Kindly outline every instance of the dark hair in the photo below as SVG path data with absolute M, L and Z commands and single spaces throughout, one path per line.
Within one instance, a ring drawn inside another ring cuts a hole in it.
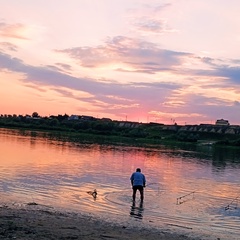
M 141 172 L 141 169 L 139 168 L 136 169 L 137 172 Z

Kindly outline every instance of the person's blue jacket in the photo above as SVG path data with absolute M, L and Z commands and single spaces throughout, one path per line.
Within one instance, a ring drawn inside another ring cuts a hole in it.
M 141 174 L 143 173 L 136 171 L 138 172 L 134 172 L 131 176 L 130 181 L 131 179 L 132 186 L 144 186 L 145 188 L 146 180 L 144 174 Z

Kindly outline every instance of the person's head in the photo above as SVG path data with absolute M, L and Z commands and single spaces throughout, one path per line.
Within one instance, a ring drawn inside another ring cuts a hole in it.
M 142 169 L 138 168 L 137 167 L 136 172 L 141 172 L 141 170 Z

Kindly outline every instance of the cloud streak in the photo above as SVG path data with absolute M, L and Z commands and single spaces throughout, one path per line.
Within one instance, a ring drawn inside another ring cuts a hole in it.
M 19 23 L 15 24 L 8 24 L 4 22 L 0 22 L 0 36 L 6 38 L 13 38 L 26 40 L 28 38 L 24 37 L 23 33 L 25 29 L 24 25 Z
M 104 45 L 96 47 L 80 47 L 60 50 L 56 50 L 57 52 L 64 53 L 68 55 L 77 61 L 81 66 L 86 67 L 92 68 L 110 65 L 114 63 L 122 66 L 121 70 L 131 71 L 138 72 L 155 73 L 161 71 L 171 70 L 175 66 L 179 66 L 183 58 L 188 56 L 192 56 L 192 54 L 181 52 L 177 52 L 169 50 L 161 49 L 153 43 L 141 41 L 134 39 L 122 36 L 118 36 L 113 38 L 106 41 Z

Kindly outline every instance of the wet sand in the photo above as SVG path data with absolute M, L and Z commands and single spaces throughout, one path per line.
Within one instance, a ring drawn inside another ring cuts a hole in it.
M 45 239 L 63 239 L 100 240 L 181 240 L 198 240 L 201 238 L 191 238 L 176 232 L 172 232 L 162 229 L 152 229 L 140 227 L 131 227 L 127 225 L 122 225 L 111 222 L 107 222 L 90 216 L 80 214 L 61 212 L 51 209 L 41 209 L 35 208 L 34 204 L 30 204 L 25 207 L 12 207 L 5 204 L 5 205 L 0 206 L 0 239 L 25 239 L 29 240 L 36 239 L 40 240 Z

